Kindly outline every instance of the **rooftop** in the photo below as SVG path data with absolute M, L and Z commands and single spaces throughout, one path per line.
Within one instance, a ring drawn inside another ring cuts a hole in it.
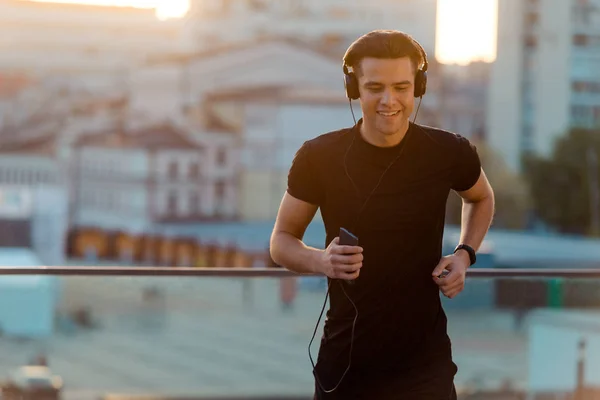
M 153 150 L 164 149 L 201 149 L 200 145 L 189 138 L 184 132 L 169 124 L 165 124 L 121 134 L 117 132 L 105 132 L 83 136 L 78 139 L 75 143 L 75 147 L 97 147 L 127 149 L 149 149 Z

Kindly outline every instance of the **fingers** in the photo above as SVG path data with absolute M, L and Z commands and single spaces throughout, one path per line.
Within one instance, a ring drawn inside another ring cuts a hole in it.
M 461 280 L 461 274 L 455 271 L 447 270 L 443 270 L 448 274 L 446 275 L 441 277 L 435 276 L 434 280 L 435 280 L 436 284 L 441 287 L 449 287 L 456 283 L 456 282 Z
M 464 281 L 460 280 L 456 280 L 456 281 L 452 283 L 444 284 L 440 285 L 440 290 L 446 297 L 451 298 L 455 297 L 457 295 L 464 289 Z
M 359 268 L 353 272 L 341 272 L 341 271 L 336 273 L 333 278 L 335 279 L 348 280 L 353 280 L 359 277 L 360 272 Z
M 341 273 L 353 273 L 357 271 L 362 267 L 362 263 L 360 261 L 359 263 L 349 264 L 338 264 L 334 266 L 335 270 Z
M 331 248 L 332 255 L 333 254 L 353 254 L 362 253 L 363 249 L 359 246 L 337 245 Z
M 363 255 L 359 253 L 360 254 L 345 255 L 337 254 L 333 254 L 331 257 L 331 262 L 334 264 L 354 264 L 359 263 L 363 261 Z
M 432 277 L 437 277 L 444 272 L 444 271 L 451 261 L 449 258 L 443 258 L 441 259 L 432 272 Z
M 451 299 L 455 297 L 459 294 L 461 293 L 464 288 L 462 285 L 456 288 L 444 291 L 441 292 L 447 297 Z
M 352 280 L 357 278 L 359 274 L 363 259 L 363 249 L 359 246 L 355 246 L 339 245 L 339 237 L 335 237 L 332 241 L 328 249 L 328 255 L 329 272 L 327 275 L 335 279 Z
M 435 283 L 439 286 L 440 290 L 445 296 L 449 298 L 453 298 L 461 292 L 464 288 L 464 280 L 461 273 L 456 270 L 445 270 L 448 274 L 444 277 L 438 278 L 440 277 L 434 276 Z
M 355 279 L 357 278 L 362 267 L 362 261 L 363 257 L 362 254 L 354 254 L 356 255 L 347 256 L 337 255 L 332 257 L 333 278 L 344 279 Z
M 331 277 L 335 279 L 343 279 L 348 280 L 355 279 L 359 276 L 360 270 L 362 266 L 362 263 L 357 263 L 353 264 L 333 264 L 333 273 Z

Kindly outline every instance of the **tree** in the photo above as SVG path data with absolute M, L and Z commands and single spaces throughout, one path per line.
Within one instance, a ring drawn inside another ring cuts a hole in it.
M 552 154 L 549 158 L 532 155 L 525 157 L 523 162 L 524 170 L 532 192 L 533 203 L 538 217 L 550 226 L 562 233 L 598 235 L 598 213 L 600 205 L 598 201 L 598 188 L 600 184 L 598 177 L 600 172 L 597 161 L 600 154 L 600 130 L 573 128 L 565 136 L 558 139 L 555 143 Z
M 532 202 L 528 186 L 525 180 L 519 175 L 511 171 L 501 157 L 485 144 L 476 142 L 476 144 L 483 168 L 490 183 L 494 190 L 496 207 L 493 225 L 498 228 L 519 230 L 526 228 L 528 221 Z M 459 196 L 454 193 L 451 193 L 448 200 L 447 211 L 447 222 L 451 224 L 460 224 L 462 202 Z

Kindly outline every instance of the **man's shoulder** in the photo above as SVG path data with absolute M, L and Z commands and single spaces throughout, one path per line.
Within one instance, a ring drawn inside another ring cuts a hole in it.
M 311 151 L 313 151 L 317 154 L 321 154 L 329 152 L 329 151 L 339 149 L 339 144 L 345 140 L 352 132 L 353 127 L 349 127 L 323 133 L 305 142 L 310 147 Z
M 419 136 L 425 141 L 430 144 L 444 148 L 457 148 L 462 144 L 469 143 L 469 140 L 463 135 L 436 127 L 418 124 L 413 124 L 416 130 L 424 134 Z

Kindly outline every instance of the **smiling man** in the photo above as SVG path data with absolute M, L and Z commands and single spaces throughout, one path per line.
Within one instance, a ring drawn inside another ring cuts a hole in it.
M 360 100 L 363 117 L 352 127 L 320 135 L 304 143 L 297 153 L 289 173 L 287 191 L 284 195 L 271 239 L 271 256 L 276 263 L 299 273 L 318 273 L 328 277 L 331 299 L 315 370 L 315 399 L 455 399 L 454 378 L 458 368 L 453 361 L 446 319 L 439 292 L 452 299 L 463 290 L 467 268 L 476 261 L 476 253 L 490 226 L 494 208 L 493 192 L 482 169 L 475 147 L 461 135 L 409 122 L 415 103 L 426 91 L 426 54 L 420 45 L 408 35 L 397 31 L 374 31 L 358 39 L 346 52 L 343 65 L 347 97 Z M 463 198 L 462 237 L 453 254 L 442 256 L 442 243 L 446 202 L 451 189 Z M 325 250 L 308 247 L 302 241 L 305 230 L 320 207 L 326 231 Z M 340 243 L 339 228 L 345 228 L 358 237 L 358 245 Z

